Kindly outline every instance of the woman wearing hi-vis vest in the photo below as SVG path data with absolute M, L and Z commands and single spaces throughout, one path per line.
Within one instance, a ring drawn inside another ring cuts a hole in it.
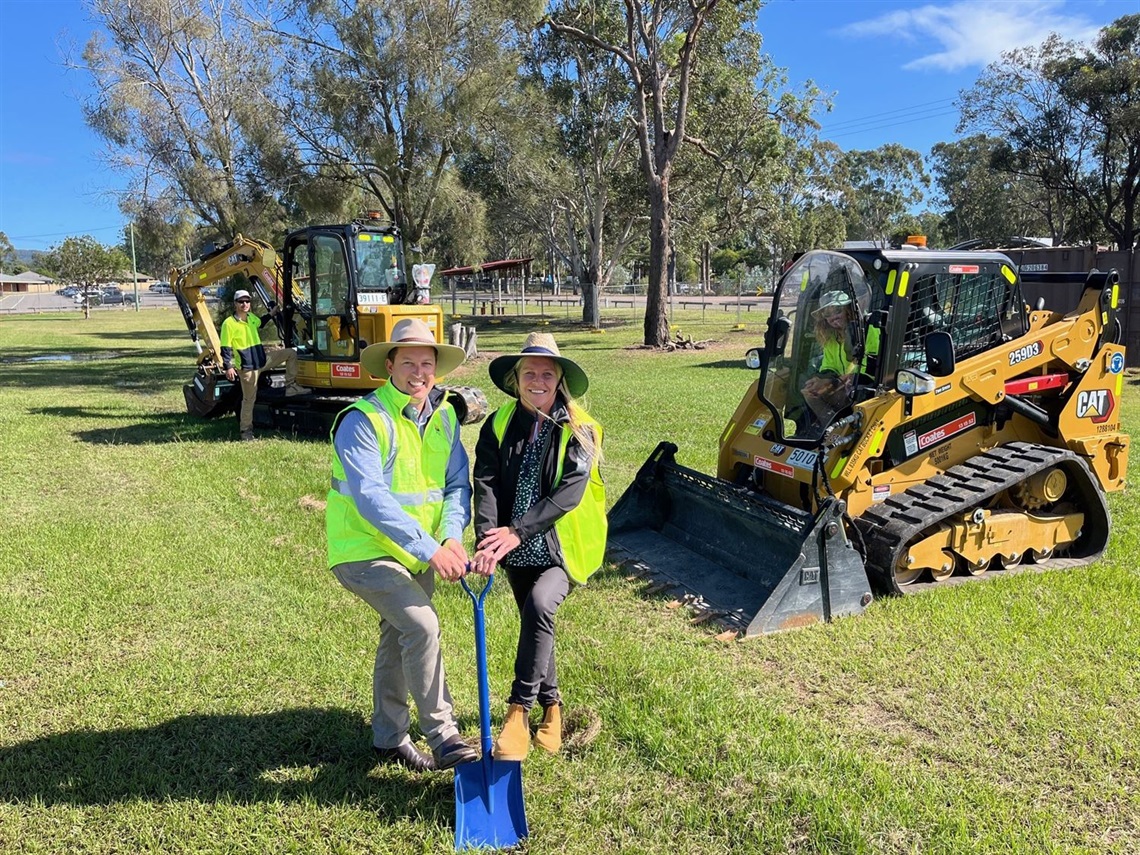
M 480 432 L 474 463 L 476 569 L 487 573 L 497 564 L 505 568 L 520 614 L 520 633 L 507 715 L 493 749 L 496 759 L 524 760 L 531 742 L 528 714 L 536 702 L 542 709 L 542 720 L 533 739 L 535 746 L 556 753 L 562 742 L 561 702 L 555 665 L 554 614 L 574 583 L 583 585 L 602 562 L 606 538 L 605 493 L 598 466 L 601 457 L 602 429 L 576 401 L 588 388 L 587 376 L 577 364 L 560 354 L 552 335 L 532 332 L 520 353 L 494 358 L 488 371 L 495 385 L 514 399 L 493 413 Z

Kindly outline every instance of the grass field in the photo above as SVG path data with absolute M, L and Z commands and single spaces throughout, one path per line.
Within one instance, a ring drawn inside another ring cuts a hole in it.
M 450 774 L 420 776 L 372 764 L 368 723 L 375 620 L 325 569 L 322 505 L 328 480 L 328 442 L 271 437 L 240 445 L 234 419 L 198 422 L 185 415 L 180 386 L 192 373 L 192 350 L 177 312 L 0 318 L 0 359 L 73 353 L 89 360 L 5 363 L 0 389 L 0 562 L 0 853 L 431 853 L 451 851 L 454 807 Z M 1136 567 L 1140 515 L 1136 493 L 1111 497 L 1116 529 L 1106 557 L 1090 569 L 1016 576 L 873 604 L 864 617 L 746 642 L 724 643 L 614 571 L 602 571 L 559 610 L 559 671 L 570 715 L 601 724 L 595 739 L 560 757 L 532 756 L 523 768 L 532 853 L 1140 853 L 1140 579 Z M 717 437 L 751 378 L 740 357 L 759 337 L 761 316 L 733 332 L 733 314 L 676 313 L 683 332 L 718 342 L 709 349 L 664 354 L 634 349 L 641 325 L 627 312 L 598 336 L 556 318 L 548 328 L 591 375 L 590 409 L 607 429 L 605 472 L 611 504 L 659 440 L 672 439 L 684 464 L 712 472 Z M 450 680 L 465 737 L 478 732 L 470 606 L 460 589 L 444 585 L 437 596 Z M 490 664 L 496 723 L 509 685 L 517 621 L 506 589 L 488 597 Z M 493 405 L 503 400 L 486 378 L 487 355 L 521 345 L 526 323 L 479 319 L 482 356 L 455 377 L 485 388 Z M 1124 423 L 1136 425 L 1140 396 L 1128 383 Z

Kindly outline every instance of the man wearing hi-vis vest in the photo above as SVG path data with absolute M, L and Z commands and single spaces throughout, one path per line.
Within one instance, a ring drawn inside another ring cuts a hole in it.
M 360 354 L 365 371 L 388 382 L 341 413 L 332 426 L 332 478 L 326 513 L 329 566 L 342 585 L 368 603 L 380 615 L 380 632 L 373 673 L 373 745 L 382 763 L 398 763 L 417 771 L 443 769 L 478 758 L 458 733 L 441 657 L 439 621 L 431 601 L 435 576 L 454 583 L 465 574 L 468 560 L 461 535 L 470 518 L 471 489 L 467 455 L 460 441 L 458 417 L 434 381 L 458 367 L 466 357 L 462 348 L 437 343 L 430 329 L 419 319 L 403 319 L 393 326 L 390 342 L 370 345 Z M 419 725 L 432 753 L 421 752 L 410 740 L 409 693 L 415 702 Z

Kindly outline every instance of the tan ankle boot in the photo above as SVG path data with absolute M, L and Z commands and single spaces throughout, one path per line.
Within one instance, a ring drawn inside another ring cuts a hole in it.
M 536 733 L 533 740 L 535 746 L 551 753 L 556 753 L 560 750 L 562 743 L 562 727 L 561 708 L 560 704 L 554 704 L 548 707 L 544 707 L 544 713 L 543 720 Z
M 528 715 L 528 711 L 518 704 L 510 704 L 503 726 L 494 746 L 493 753 L 494 759 L 500 760 L 517 761 L 524 760 L 529 750 L 530 738 Z

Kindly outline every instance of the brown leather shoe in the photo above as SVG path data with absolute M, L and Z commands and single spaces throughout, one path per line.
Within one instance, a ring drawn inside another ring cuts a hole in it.
M 461 763 L 473 761 L 478 759 L 478 752 L 466 743 L 457 733 L 447 739 L 431 752 L 437 769 L 445 770 Z
M 415 772 L 435 771 L 439 768 L 431 755 L 419 750 L 408 741 L 394 748 L 381 748 L 373 746 L 380 763 L 401 765 Z

